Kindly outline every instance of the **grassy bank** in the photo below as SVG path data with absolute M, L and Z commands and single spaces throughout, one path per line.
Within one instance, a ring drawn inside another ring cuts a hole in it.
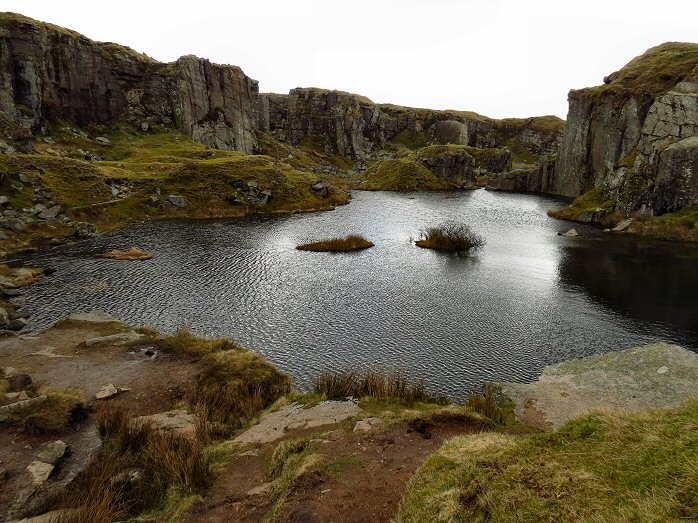
M 263 149 L 275 156 L 258 155 L 208 148 L 175 131 L 162 130 L 156 133 L 141 133 L 124 127 L 103 131 L 110 143 L 104 143 L 75 134 L 68 128 L 55 129 L 52 144 L 36 142 L 36 154 L 0 155 L 0 171 L 7 173 L 1 188 L 13 210 L 32 208 L 36 203 L 61 206 L 61 213 L 74 222 L 91 222 L 103 231 L 135 221 L 181 217 L 199 218 L 236 217 L 260 212 L 271 213 L 330 209 L 348 202 L 348 193 L 334 189 L 323 196 L 311 187 L 321 179 L 312 169 L 333 164 L 331 160 L 316 153 L 307 153 L 299 150 L 289 151 L 269 137 L 262 140 Z M 7 250 L 19 248 L 32 240 L 72 235 L 76 229 L 63 219 L 52 219 L 48 224 L 27 222 L 25 230 L 8 230 Z
M 522 437 L 492 433 L 457 438 L 449 442 L 437 453 L 429 458 L 414 478 L 401 505 L 397 522 L 446 521 L 634 521 L 659 522 L 695 520 L 698 516 L 698 434 L 695 429 L 698 423 L 698 403 L 694 400 L 679 408 L 635 414 L 606 413 L 590 415 L 568 423 L 559 432 Z

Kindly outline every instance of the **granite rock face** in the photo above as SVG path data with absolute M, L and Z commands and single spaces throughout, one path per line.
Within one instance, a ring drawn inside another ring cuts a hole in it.
M 213 147 L 252 152 L 256 145 L 256 131 L 258 116 L 258 83 L 245 75 L 238 67 L 217 64 L 192 56 L 186 56 L 170 64 L 159 63 L 128 48 L 114 44 L 94 42 L 75 32 L 10 13 L 0 15 L 0 99 L 0 110 L 9 122 L 1 128 L 16 126 L 31 131 L 37 131 L 45 122 L 62 119 L 80 126 L 92 123 L 106 124 L 125 119 L 142 125 L 144 131 L 149 128 L 148 122 L 173 126 L 200 142 Z
M 462 148 L 456 148 L 444 146 L 432 146 L 421 149 L 417 152 L 417 158 L 431 171 L 444 181 L 455 187 L 461 187 L 475 184 L 475 159 Z
M 260 94 L 260 129 L 294 146 L 311 145 L 328 153 L 359 159 L 374 157 L 390 143 L 415 149 L 431 143 L 465 145 L 481 148 L 503 147 L 510 144 L 522 148 L 535 156 L 555 153 L 564 122 L 554 117 L 496 120 L 467 112 L 420 109 L 373 103 L 370 99 L 356 94 L 312 88 L 298 88 L 290 91 L 289 95 Z
M 577 196 L 595 187 L 604 187 L 604 197 L 617 201 L 616 209 L 625 213 L 658 214 L 676 211 L 694 202 L 698 196 L 698 79 L 698 44 L 667 43 L 649 50 L 617 73 L 609 76 L 605 86 L 571 91 L 569 95 L 569 114 L 559 153 L 555 177 L 548 193 L 567 196 Z M 637 70 L 651 71 L 657 69 L 655 76 L 639 77 Z

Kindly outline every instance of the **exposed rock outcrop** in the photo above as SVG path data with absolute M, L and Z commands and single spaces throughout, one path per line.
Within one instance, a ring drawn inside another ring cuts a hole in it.
M 215 64 L 193 56 L 186 56 L 170 64 L 160 63 L 130 49 L 115 44 L 94 42 L 75 32 L 11 13 L 0 15 L 0 99 L 0 111 L 8 117 L 8 123 L 2 126 L 4 134 L 19 134 L 15 126 L 35 132 L 47 122 L 63 119 L 82 127 L 90 123 L 105 124 L 127 119 L 136 123 L 145 120 L 143 129 L 149 129 L 148 122 L 173 126 L 200 142 L 212 147 L 252 152 L 256 144 L 258 83 L 245 75 L 239 67 Z
M 604 187 L 604 197 L 616 201 L 616 210 L 626 213 L 660 214 L 676 211 L 694 202 L 698 196 L 698 67 L 698 44 L 667 43 L 651 49 L 631 62 L 620 71 L 607 77 L 605 86 L 570 91 L 567 125 L 562 141 L 554 181 L 546 192 L 567 196 L 577 196 L 596 187 Z
M 298 88 L 290 91 L 289 95 L 260 94 L 260 103 L 260 129 L 294 146 L 309 145 L 326 152 L 359 159 L 371 157 L 391 144 L 416 149 L 429 143 L 465 145 L 481 148 L 501 147 L 510 145 L 528 155 L 537 156 L 555 153 L 564 122 L 556 117 L 548 116 L 535 118 L 495 120 L 470 112 L 428 110 L 374 103 L 366 97 L 349 93 L 313 88 Z

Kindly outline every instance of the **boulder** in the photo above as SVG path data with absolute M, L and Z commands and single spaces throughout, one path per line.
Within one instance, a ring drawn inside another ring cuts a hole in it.
M 38 486 L 43 485 L 47 481 L 54 469 L 54 465 L 47 463 L 39 461 L 33 461 L 26 469 L 30 476 L 33 485 Z
M 58 465 L 64 458 L 70 446 L 61 440 L 56 440 L 56 441 L 43 444 L 35 454 L 39 461 L 53 465 Z
M 95 398 L 98 400 L 108 399 L 115 396 L 119 393 L 118 389 L 112 384 L 108 384 L 103 386 L 102 386 L 100 390 L 95 394 Z
M 359 421 L 354 425 L 353 431 L 354 433 L 363 432 L 367 432 L 372 430 L 373 426 L 378 425 L 383 423 L 382 419 L 375 417 L 370 417 Z
M 614 232 L 620 232 L 624 231 L 629 228 L 633 221 L 633 218 L 629 218 L 622 221 L 617 225 L 611 229 Z
M 196 434 L 197 416 L 181 409 L 177 409 L 148 416 L 141 416 L 134 419 L 134 422 L 150 424 L 159 430 L 175 432 L 188 437 L 192 437 Z
M 5 196 L 0 196 L 0 206 L 4 206 L 9 204 L 9 198 L 8 198 Z
M 576 231 L 577 230 L 573 228 L 562 234 L 561 235 L 565 237 L 578 237 L 579 235 L 580 234 Z
M 97 236 L 98 232 L 96 226 L 90 223 L 86 222 L 76 222 L 74 225 L 76 230 L 74 235 L 79 238 L 91 238 Z
M 101 144 L 106 145 L 110 145 L 111 143 L 111 142 L 107 137 L 101 136 L 99 136 L 94 139 Z
M 168 202 L 172 205 L 179 208 L 186 208 L 187 204 L 186 200 L 182 197 L 177 195 L 169 195 L 167 198 L 167 202 Z

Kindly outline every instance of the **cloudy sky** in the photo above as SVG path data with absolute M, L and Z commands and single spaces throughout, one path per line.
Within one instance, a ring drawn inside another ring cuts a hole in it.
M 239 65 L 248 75 L 258 80 L 262 92 L 286 92 L 296 86 L 313 86 L 360 93 L 376 101 L 412 106 L 472 110 L 494 117 L 552 114 L 566 117 L 568 89 L 600 84 L 602 78 L 651 46 L 667 41 L 698 41 L 698 0 L 580 0 L 318 0 L 172 1 L 122 0 L 115 2 L 72 0 L 0 0 L 0 10 L 17 12 L 76 30 L 93 39 L 124 44 L 166 62 L 185 54 L 196 54 L 216 62 Z

